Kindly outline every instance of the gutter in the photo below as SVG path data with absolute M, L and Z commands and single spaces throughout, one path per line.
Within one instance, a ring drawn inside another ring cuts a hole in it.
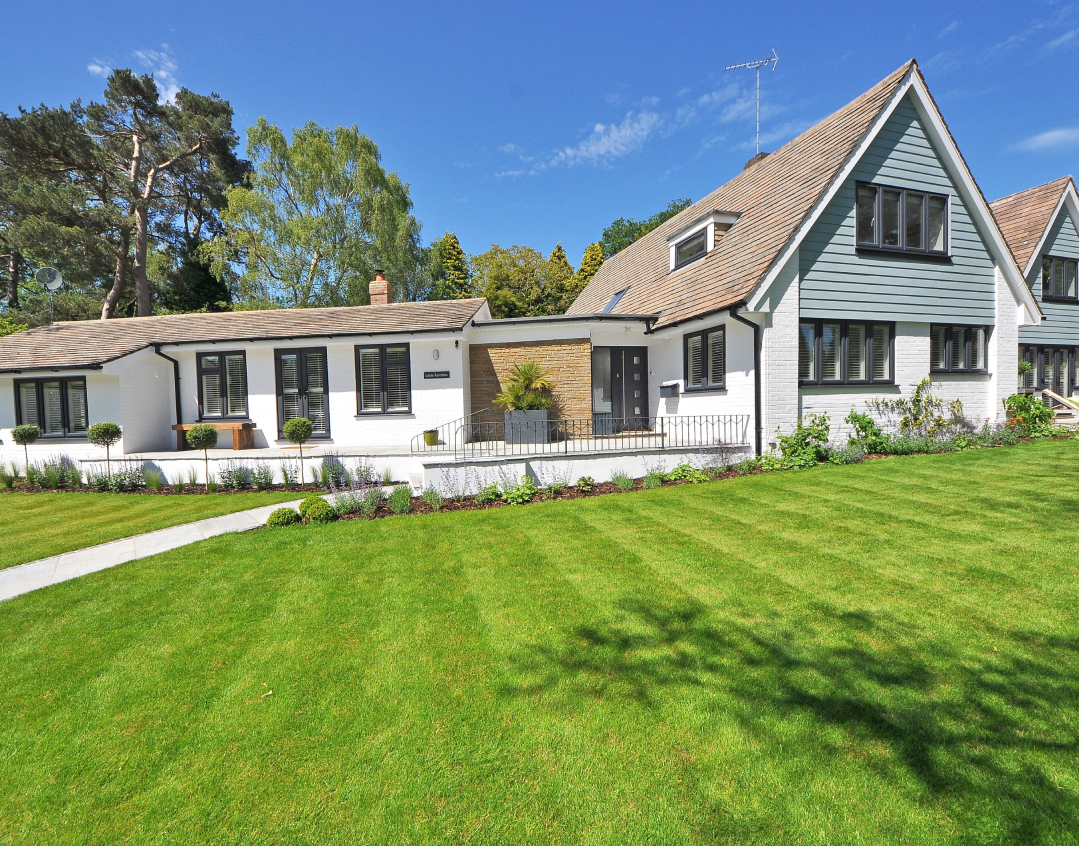
M 568 315 L 545 315 L 515 318 L 508 318 L 479 321 L 474 319 L 470 322 L 473 327 L 480 328 L 529 324 L 553 324 L 565 322 L 607 321 L 616 322 L 645 322 L 648 329 L 660 318 L 658 314 L 585 313 Z
M 755 433 L 755 442 L 756 454 L 759 458 L 762 454 L 762 413 L 761 390 L 761 362 L 760 325 L 741 316 L 737 312 L 741 304 L 731 307 L 729 311 L 731 318 L 753 329 L 754 343 L 754 389 Z
M 174 375 L 174 385 L 176 412 L 176 424 L 182 424 L 181 395 L 179 364 L 177 360 L 161 352 L 159 344 L 154 344 L 153 348 L 156 355 L 172 363 Z

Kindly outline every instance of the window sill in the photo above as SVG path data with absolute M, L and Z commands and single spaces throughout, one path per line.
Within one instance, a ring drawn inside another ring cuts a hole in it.
M 354 419 L 358 420 L 370 418 L 393 417 L 415 419 L 415 414 L 410 410 L 406 411 L 386 411 L 388 412 L 376 411 L 360 412 L 354 415 Z
M 200 424 L 204 423 L 211 425 L 215 423 L 255 423 L 249 416 L 237 416 L 235 417 L 200 417 L 196 422 Z
M 669 272 L 673 273 L 685 268 L 705 258 L 709 253 L 702 253 L 700 255 L 676 265 Z
M 878 247 L 863 245 L 856 245 L 856 255 L 881 256 L 898 256 L 916 259 L 935 263 L 952 264 L 952 256 L 947 253 L 924 252 L 887 247 Z
M 701 387 L 689 387 L 683 388 L 681 392 L 683 395 L 690 394 L 700 394 L 704 393 L 721 394 L 726 394 L 728 389 L 724 386 L 705 386 Z
M 851 388 L 866 388 L 870 389 L 883 388 L 892 388 L 896 387 L 895 381 L 866 382 L 862 381 L 852 382 L 825 382 L 805 381 L 799 380 L 799 388 L 823 388 L 827 389 L 836 388 L 850 389 Z
M 1079 305 L 1079 298 L 1075 298 L 1051 296 L 1042 295 L 1039 299 L 1044 302 L 1067 305 Z
M 991 376 L 990 372 L 984 369 L 980 370 L 946 370 L 930 369 L 930 376 Z
M 320 445 L 333 444 L 334 442 L 330 436 L 313 436 L 304 443 L 305 448 L 309 445 Z M 282 436 L 280 436 L 274 441 L 275 445 L 287 447 L 290 446 L 297 446 L 294 442 L 290 441 Z

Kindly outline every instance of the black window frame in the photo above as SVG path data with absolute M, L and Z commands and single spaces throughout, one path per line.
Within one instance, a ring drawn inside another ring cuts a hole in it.
M 726 390 L 727 360 L 726 323 L 683 335 L 683 367 L 684 393 L 690 393 Z M 707 361 L 708 337 L 717 333 L 722 333 L 723 363 L 723 383 L 714 383 L 709 380 Z M 702 383 L 698 386 L 690 386 L 689 353 L 689 343 L 694 338 L 700 338 L 702 346 Z
M 607 304 L 603 309 L 601 313 L 606 314 L 611 313 L 628 290 L 629 286 L 625 286 L 614 293 Z
M 673 245 L 674 253 L 674 265 L 672 270 L 677 270 L 704 258 L 708 253 L 708 229 L 706 227 L 683 237 Z M 691 257 L 680 262 L 677 259 L 679 247 L 687 242 L 703 236 L 704 240 L 704 249 L 700 252 Z
M 1041 273 L 1041 299 L 1050 302 L 1072 304 L 1079 304 L 1079 259 L 1047 254 L 1042 256 Z M 1066 278 L 1067 264 L 1076 265 L 1076 296 L 1068 296 L 1067 294 L 1047 293 L 1047 280 L 1045 262 L 1050 262 L 1048 279 L 1053 280 L 1053 263 L 1060 262 L 1064 264 L 1062 279 Z
M 228 420 L 250 420 L 250 396 L 246 354 L 245 350 L 230 350 L 225 352 L 205 351 L 198 352 L 196 356 L 196 379 L 198 387 L 198 405 L 199 421 Z M 232 414 L 224 413 L 219 416 L 208 416 L 204 415 L 203 374 L 217 370 L 220 376 L 220 384 L 222 388 L 222 410 L 228 410 L 228 382 L 225 361 L 226 357 L 239 355 L 243 358 L 244 368 L 244 395 L 246 411 L 242 414 Z M 212 356 L 219 357 L 219 366 L 215 368 L 204 368 L 202 359 Z
M 302 363 L 299 368 L 301 405 L 302 411 L 301 417 L 309 417 L 306 356 L 314 353 L 323 355 L 325 385 L 324 390 L 327 400 L 325 433 L 313 432 L 310 440 L 327 440 L 331 438 L 330 390 L 329 386 L 327 347 L 293 347 L 274 350 L 276 400 L 278 425 L 278 439 L 284 439 L 284 400 L 281 361 L 282 356 L 295 354 L 301 358 Z
M 360 345 L 354 346 L 355 385 L 357 416 L 408 415 L 412 414 L 411 348 L 408 342 L 397 343 Z M 404 347 L 406 351 L 406 365 L 408 405 L 407 409 L 400 409 L 388 410 L 387 369 L 387 349 Z M 380 355 L 380 394 L 382 410 L 364 410 L 362 406 L 360 360 L 361 350 L 369 350 L 378 348 Z
M 73 377 L 46 377 L 30 379 L 16 379 L 13 383 L 16 426 L 35 422 L 38 426 L 41 440 L 87 439 L 87 431 L 75 432 L 70 431 L 70 414 L 67 385 L 72 382 L 82 382 L 86 412 L 87 430 L 90 425 L 90 417 L 87 380 L 85 376 Z M 45 382 L 60 382 L 60 387 L 63 434 L 47 434 L 44 419 L 44 394 L 43 387 Z M 34 384 L 38 411 L 38 421 L 23 420 L 20 385 Z
M 991 327 L 980 324 L 947 324 L 935 323 L 930 325 L 930 344 L 932 344 L 932 337 L 934 329 L 945 328 L 945 358 L 946 366 L 942 368 L 933 365 L 932 356 L 930 351 L 930 374 L 988 374 L 988 350 Z M 954 355 L 953 356 L 954 329 L 968 330 L 968 336 L 964 343 L 964 360 L 968 363 L 966 367 L 958 368 L 953 365 Z M 984 337 L 981 359 L 984 366 L 975 369 L 971 364 L 973 358 L 971 354 L 973 347 L 973 330 L 983 329 Z
M 942 193 L 873 182 L 857 181 L 855 187 L 855 246 L 857 251 L 890 253 L 939 259 L 950 259 L 950 227 L 951 195 Z M 900 192 L 899 223 L 900 246 L 883 245 L 882 207 L 882 195 L 885 190 Z M 876 190 L 874 218 L 876 222 L 875 241 L 871 243 L 860 241 L 858 235 L 857 209 L 858 205 L 858 192 L 866 187 Z M 906 248 L 906 198 L 908 194 L 923 196 L 922 229 L 924 246 L 920 248 Z M 943 199 L 945 219 L 943 224 L 944 246 L 943 250 L 929 250 L 929 208 L 931 198 Z
M 1067 358 L 1065 377 L 1061 386 L 1063 388 L 1062 395 L 1071 396 L 1075 390 L 1079 388 L 1079 380 L 1076 368 L 1079 363 L 1079 346 L 1063 344 L 1050 345 L 1020 344 L 1020 360 L 1031 361 L 1033 371 L 1024 378 L 1020 389 L 1039 391 L 1047 388 L 1055 391 L 1055 387 L 1045 382 L 1046 357 L 1051 356 L 1054 360 L 1054 370 L 1060 354 L 1064 354 Z
M 803 324 L 814 323 L 814 360 L 816 364 L 816 379 L 799 379 L 799 386 L 812 387 L 855 386 L 895 386 L 895 322 L 876 320 L 837 320 L 821 318 L 803 318 L 799 320 L 798 332 L 800 341 Z M 823 344 L 822 327 L 826 324 L 840 324 L 840 366 L 841 378 L 837 380 L 823 380 L 822 375 Z M 850 325 L 860 325 L 866 328 L 864 340 L 864 357 L 867 377 L 864 379 L 852 379 L 848 377 L 849 367 L 848 344 Z M 875 326 L 888 326 L 889 337 L 888 374 L 886 379 L 873 379 L 874 362 L 872 350 Z

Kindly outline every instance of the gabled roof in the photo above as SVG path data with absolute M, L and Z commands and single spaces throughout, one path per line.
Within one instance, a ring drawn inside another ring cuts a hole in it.
M 974 211 L 1003 268 L 1005 278 L 1030 319 L 1040 319 L 1040 310 L 1011 259 L 1011 253 L 928 91 L 913 59 L 852 102 L 773 153 L 748 165 L 741 174 L 605 262 L 572 306 L 569 313 L 601 310 L 615 293 L 627 287 L 614 312 L 660 313 L 655 330 L 748 302 L 751 310 L 766 290 L 877 133 L 900 98 L 909 92 L 928 119 L 927 131 L 937 139 L 956 176 L 961 194 Z M 716 243 L 706 257 L 671 273 L 669 267 L 668 237 L 718 208 L 739 214 L 738 220 Z
M 186 314 L 105 320 L 60 322 L 0 338 L 0 373 L 40 369 L 72 369 L 96 367 L 154 345 L 271 340 L 289 341 L 317 337 L 448 331 L 461 331 L 485 307 L 485 298 L 442 301 L 397 303 L 371 306 L 245 311 L 199 314 Z
M 904 80 L 916 64 L 912 59 L 852 102 L 773 153 L 748 166 L 741 174 L 608 260 L 570 308 L 569 313 L 601 311 L 615 292 L 629 285 L 615 312 L 661 313 L 656 329 L 743 302 L 752 292 Z M 716 209 L 728 209 L 740 213 L 739 219 L 705 258 L 671 274 L 667 237 Z
M 1029 265 L 1053 221 L 1069 185 L 1075 190 L 1075 185 L 1070 175 L 999 199 L 991 203 L 990 207 L 1019 267 L 1025 272 L 1029 272 Z

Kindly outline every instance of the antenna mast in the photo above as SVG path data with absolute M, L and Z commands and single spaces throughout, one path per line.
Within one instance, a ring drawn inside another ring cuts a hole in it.
M 756 153 L 760 153 L 760 69 L 771 63 L 773 73 L 778 62 L 778 56 L 773 46 L 771 56 L 765 59 L 726 66 L 723 71 L 728 71 L 741 68 L 754 69 L 756 72 Z

